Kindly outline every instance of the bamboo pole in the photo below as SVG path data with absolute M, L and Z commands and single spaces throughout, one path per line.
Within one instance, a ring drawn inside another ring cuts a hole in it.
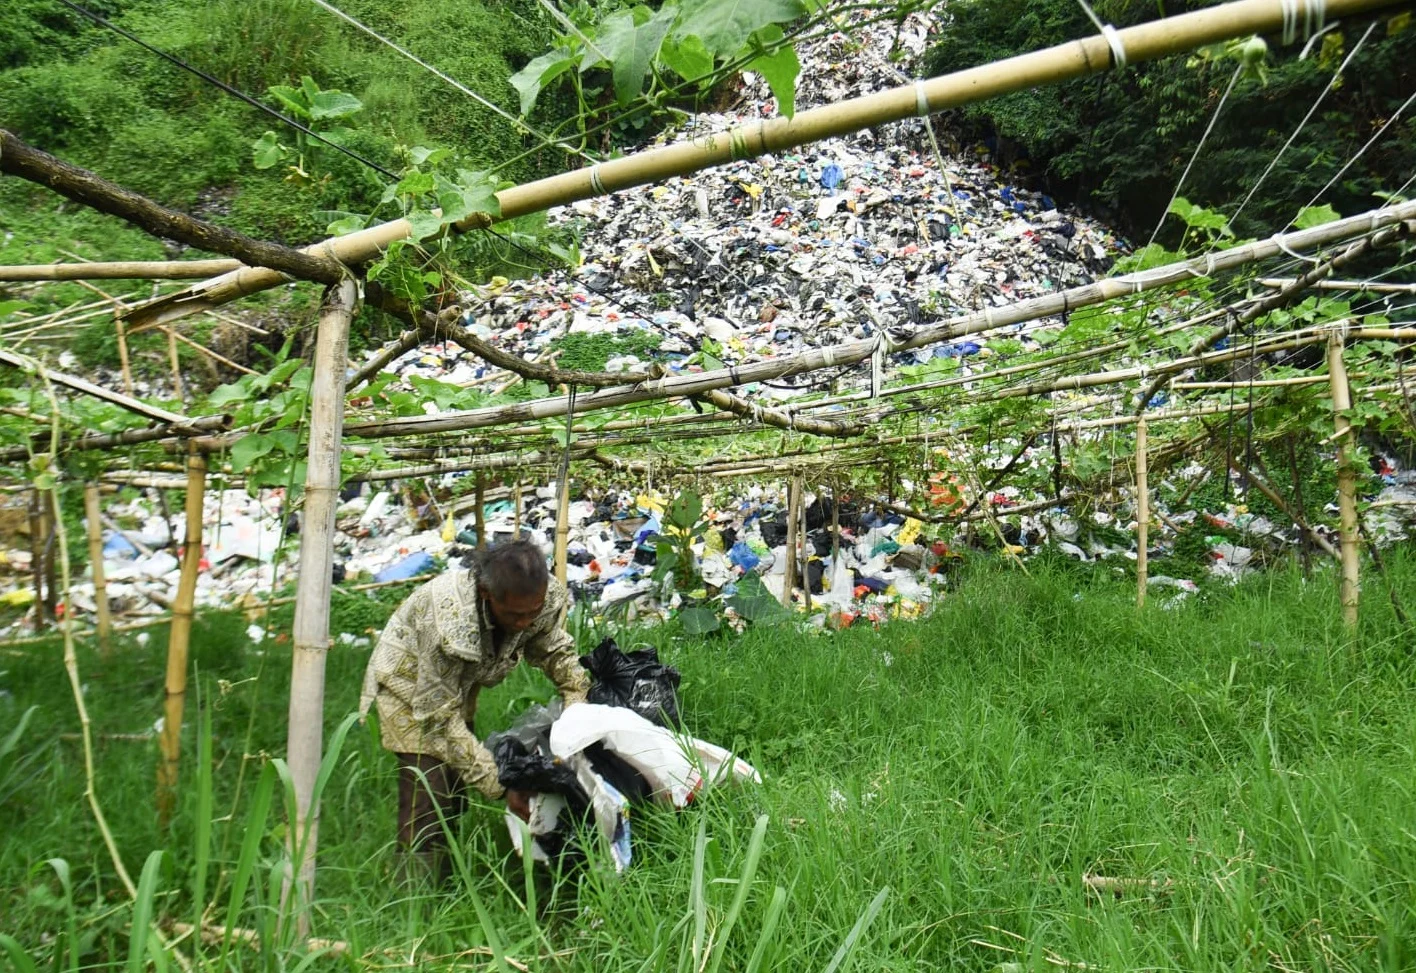
M 1148 576 L 1148 553 L 1149 499 L 1147 476 L 1147 423 L 1143 416 L 1136 424 L 1135 443 L 1136 456 L 1137 560 L 1137 607 L 1144 607 L 1147 592 Z
M 192 448 L 189 452 L 185 505 L 186 523 L 178 590 L 173 606 L 166 669 L 164 719 L 160 742 L 162 760 L 159 766 L 157 803 L 159 826 L 165 829 L 170 822 L 175 803 L 179 769 L 190 638 L 194 614 L 195 595 L 199 566 L 202 556 L 202 535 L 206 465 L 204 456 Z
M 66 281 L 132 279 L 202 279 L 236 270 L 245 265 L 234 259 L 213 259 L 213 260 L 93 262 L 74 264 L 61 264 L 0 266 L 0 281 Z
M 513 540 L 520 540 L 521 538 L 523 515 L 523 506 L 522 485 L 518 480 L 513 487 L 513 501 L 514 511 L 513 534 Z
M 806 506 L 804 499 L 798 504 L 801 508 L 800 524 L 801 540 L 800 545 L 802 549 L 800 557 L 802 587 L 804 594 L 804 604 L 808 613 L 812 611 L 812 599 L 810 575 L 809 567 L 812 547 L 806 520 Z M 800 485 L 798 489 L 799 495 L 802 490 Z M 820 495 L 818 491 L 818 500 Z
M 291 822 L 289 842 L 296 872 L 294 884 L 287 878 L 282 890 L 282 904 L 293 909 L 297 937 L 308 937 L 314 887 L 319 810 L 314 801 L 314 789 L 322 755 L 325 669 L 329 643 L 329 617 L 332 589 L 335 519 L 340 480 L 342 430 L 349 330 L 357 295 L 355 281 L 348 279 L 326 291 L 318 328 L 312 386 L 309 443 L 294 630 L 287 755 L 296 798 L 296 820 Z
M 483 476 L 477 476 L 475 487 L 475 499 L 474 524 L 477 536 L 477 550 L 486 550 L 488 546 L 486 535 L 485 502 L 485 484 Z
M 30 543 L 34 593 L 34 627 L 36 632 L 43 631 L 47 623 L 45 609 L 46 601 L 44 589 L 44 571 L 46 528 L 45 506 L 40 491 L 36 489 L 30 493 L 29 511 Z
M 173 398 L 180 404 L 184 399 L 184 394 L 180 360 L 174 328 L 164 328 L 166 335 L 170 370 L 172 374 Z
M 800 519 L 801 493 L 801 476 L 792 476 L 788 486 L 787 533 L 785 545 L 785 567 L 783 589 L 781 602 L 784 608 L 791 608 L 793 590 L 796 584 L 798 571 L 798 527 Z
M 1353 291 L 1380 294 L 1416 294 L 1416 283 L 1401 283 L 1341 280 L 1321 280 L 1308 285 L 1313 289 L 1340 291 Z M 1295 278 L 1261 278 L 1256 282 L 1263 286 L 1273 288 L 1281 288 L 1294 284 Z
M 1148 61 L 1239 36 L 1276 32 L 1289 23 L 1290 5 L 1284 0 L 1241 0 L 1112 32 L 1111 41 L 1097 34 L 1024 55 L 770 120 L 755 120 L 731 130 L 642 152 L 498 192 L 498 216 L 475 213 L 454 226 L 459 232 L 589 198 L 799 146 L 919 115 L 926 115 L 1031 88 L 1101 73 L 1114 66 L 1113 41 L 1129 63 Z M 134 313 L 141 319 L 174 320 L 280 284 L 285 278 L 269 269 L 243 268 L 153 301 Z M 405 218 L 309 246 L 304 253 L 355 265 L 375 258 L 389 243 L 410 237 L 412 226 Z M 1399 0 L 1326 0 L 1326 15 L 1333 20 L 1400 6 Z
M 1329 335 L 1327 350 L 1334 423 L 1338 441 L 1338 497 L 1340 514 L 1341 598 L 1344 622 L 1350 630 L 1358 623 L 1359 581 L 1358 517 L 1356 503 L 1355 443 L 1350 420 L 1346 414 L 1351 407 L 1351 397 L 1344 359 L 1344 340 L 1341 331 L 1335 330 Z
M 121 317 L 116 317 L 115 322 L 116 339 L 119 352 L 121 371 L 125 393 L 131 397 L 134 393 L 134 384 L 130 361 L 126 332 L 126 325 Z
M 97 618 L 97 631 L 101 652 L 106 655 L 110 649 L 111 623 L 104 566 L 102 530 L 100 511 L 100 485 L 91 481 L 85 485 L 84 494 L 86 527 L 95 594 Z
M 56 384 L 115 405 L 146 418 L 169 424 L 184 425 L 188 422 L 187 417 L 150 405 L 128 395 L 121 395 L 81 378 L 52 370 L 46 370 L 49 380 Z M 30 367 L 27 359 L 7 351 L 0 351 L 0 363 L 25 371 Z

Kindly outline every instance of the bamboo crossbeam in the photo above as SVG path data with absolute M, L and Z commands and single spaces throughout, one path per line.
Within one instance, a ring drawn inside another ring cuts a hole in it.
M 185 425 L 188 421 L 187 417 L 150 405 L 135 398 L 117 393 L 78 377 L 46 369 L 49 380 L 56 384 L 117 406 L 146 418 L 173 425 Z M 7 351 L 0 351 L 0 363 L 25 371 L 29 371 L 30 365 L 27 359 Z
M 812 349 L 793 355 L 733 367 L 600 389 L 579 396 L 575 405 L 578 413 L 675 396 L 692 396 L 717 388 L 726 388 L 865 361 L 883 344 L 889 352 L 909 350 L 1065 312 L 1112 299 L 1209 276 L 1289 251 L 1300 251 L 1416 219 L 1416 200 L 1289 234 L 1280 233 L 1266 240 L 1120 277 L 1111 278 L 998 308 L 967 314 L 920 330 L 898 342 L 880 333 L 875 338 Z M 564 416 L 570 397 L 556 396 L 514 405 L 350 424 L 348 434 L 371 438 L 458 431 Z
M 1378 294 L 1416 294 L 1416 283 L 1399 283 L 1368 281 L 1334 280 L 1321 280 L 1308 285 L 1310 289 L 1362 292 Z M 1294 283 L 1296 278 L 1259 278 L 1257 282 L 1262 286 L 1274 288 L 1283 288 Z
M 129 430 L 120 433 L 87 435 L 67 440 L 61 439 L 61 450 L 65 452 L 108 450 L 118 447 L 177 437 L 185 438 L 202 436 L 226 427 L 230 421 L 229 416 L 214 415 L 191 418 L 176 426 L 166 425 L 161 427 Z M 28 448 L 21 446 L 0 449 L 0 462 L 26 459 L 29 454 Z
M 13 266 L 0 266 L 0 282 L 21 281 L 71 281 L 125 279 L 163 279 L 176 280 L 203 279 L 232 271 L 244 266 L 240 261 L 232 259 L 213 259 L 184 261 L 135 261 Z
M 783 117 L 754 121 L 731 130 L 654 149 L 498 192 L 498 215 L 474 214 L 454 227 L 464 231 L 601 195 L 689 174 L 710 167 L 772 153 L 912 117 L 955 108 L 1026 89 L 1101 73 L 1115 66 L 1110 41 L 1098 34 L 1027 54 Z M 1130 64 L 1153 60 L 1235 37 L 1279 31 L 1288 22 L 1289 6 L 1284 0 L 1242 0 L 1119 30 L 1112 35 Z M 171 321 L 282 283 L 282 275 L 265 269 L 243 268 L 156 300 L 134 311 L 135 321 Z M 350 265 L 375 259 L 389 243 L 410 237 L 411 223 L 403 218 L 313 245 L 304 252 Z M 1400 0 L 1326 0 L 1326 16 L 1339 19 L 1401 6 Z
M 1393 244 L 1411 233 L 1412 225 L 1405 223 L 1398 223 L 1375 232 L 1349 245 L 1339 254 L 1320 262 L 1305 274 L 1280 288 L 1276 293 L 1260 299 L 1229 319 L 1225 324 L 1197 340 L 1188 350 L 1188 354 L 1195 355 L 1214 347 L 1229 336 L 1241 330 L 1264 315 L 1297 302 L 1312 285 L 1325 279 L 1338 269 L 1351 263 L 1370 251 Z M 1159 377 L 1136 396 L 1136 412 L 1143 411 L 1162 383 Z

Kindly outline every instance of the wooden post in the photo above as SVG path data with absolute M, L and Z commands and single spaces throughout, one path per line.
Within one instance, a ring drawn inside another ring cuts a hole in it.
M 1335 330 L 1328 337 L 1327 353 L 1336 438 L 1338 443 L 1338 497 L 1340 514 L 1341 598 L 1344 623 L 1354 629 L 1358 621 L 1359 579 L 1358 516 L 1356 506 L 1356 472 L 1354 466 L 1355 444 L 1350 421 L 1345 413 L 1351 408 L 1351 396 L 1343 354 L 1344 346 L 1342 332 Z
M 570 499 L 568 468 L 563 471 L 562 481 L 559 486 L 554 543 L 554 573 L 557 580 L 564 584 L 566 580 L 567 570 L 568 538 L 568 511 Z
M 801 585 L 803 589 L 805 607 L 808 612 L 812 612 L 812 594 L 810 590 L 810 572 L 809 568 L 811 553 L 813 548 L 806 522 L 806 506 L 804 499 L 798 504 L 801 508 L 800 525 L 800 538 L 801 554 L 800 559 Z
M 44 579 L 45 529 L 44 506 L 41 493 L 37 489 L 30 492 L 29 517 L 31 560 L 35 596 L 34 603 L 34 627 L 36 632 L 43 631 L 46 624 L 45 611 Z
M 173 387 L 173 398 L 180 403 L 184 400 L 183 386 L 180 361 L 175 333 L 171 328 L 163 328 L 166 334 L 168 347 L 169 363 L 172 375 Z
M 514 485 L 512 493 L 513 497 L 514 514 L 513 531 L 513 540 L 520 540 L 522 530 L 523 508 L 522 485 L 518 480 Z
M 485 550 L 489 547 L 486 536 L 485 501 L 485 482 L 482 476 L 478 474 L 475 485 L 475 501 L 476 505 L 474 523 L 477 536 L 477 542 L 476 546 L 478 550 Z
M 127 344 L 126 327 L 124 320 L 115 313 L 115 330 L 125 394 L 131 397 L 134 393 L 134 387 Z
M 339 493 L 348 335 L 357 295 L 355 281 L 348 279 L 326 291 L 318 328 L 311 395 L 311 411 L 304 507 L 293 635 L 293 651 L 287 746 L 287 757 L 296 796 L 296 821 L 290 822 L 289 839 L 296 877 L 293 888 L 288 875 L 282 890 L 282 904 L 291 904 L 292 894 L 297 937 L 308 937 L 315 876 L 319 810 L 314 801 L 314 789 L 322 756 L 325 665 L 329 646 L 329 613 L 332 589 L 335 519 Z
M 169 824 L 175 803 L 179 769 L 184 706 L 187 681 L 187 669 L 198 569 L 202 554 L 202 535 L 206 463 L 204 455 L 189 443 L 187 469 L 185 546 L 183 551 L 178 589 L 173 605 L 165 682 L 166 691 L 162 734 L 160 738 L 161 760 L 159 765 L 157 801 L 159 825 L 164 828 Z
M 85 485 L 84 493 L 86 526 L 95 595 L 98 635 L 101 650 L 105 655 L 110 649 L 111 623 L 104 568 L 102 530 L 100 511 L 100 490 L 97 481 Z
M 797 567 L 798 526 L 800 517 L 800 500 L 801 478 L 794 476 L 789 480 L 788 490 L 787 531 L 785 546 L 785 570 L 781 604 L 790 609 L 792 602 L 792 593 L 796 583 Z
M 1148 575 L 1148 547 L 1149 503 L 1147 475 L 1147 423 L 1142 417 L 1136 424 L 1136 466 L 1137 552 L 1137 606 L 1143 607 L 1146 599 Z

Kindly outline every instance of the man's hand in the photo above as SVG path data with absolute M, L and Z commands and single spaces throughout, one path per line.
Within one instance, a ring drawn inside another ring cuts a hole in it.
M 516 816 L 524 822 L 528 822 L 531 813 L 530 804 L 531 792 L 509 789 L 505 791 L 504 798 L 508 809 Z

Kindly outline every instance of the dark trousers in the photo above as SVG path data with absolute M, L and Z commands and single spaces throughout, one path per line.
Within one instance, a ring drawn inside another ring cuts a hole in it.
M 444 822 L 448 829 L 454 829 L 468 802 L 465 784 L 456 770 L 437 758 L 422 754 L 398 753 L 398 843 L 401 851 L 417 855 L 438 880 L 445 881 L 450 875 L 451 862 L 446 852 L 448 842 Z

